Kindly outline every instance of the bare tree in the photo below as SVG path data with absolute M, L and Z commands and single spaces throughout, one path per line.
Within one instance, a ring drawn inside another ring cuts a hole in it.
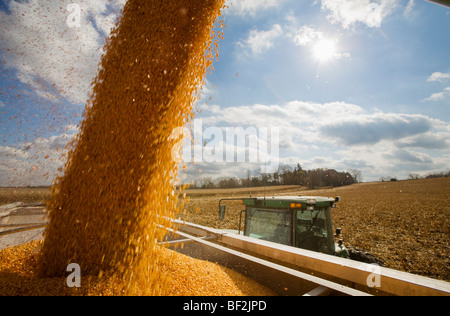
M 350 169 L 348 172 L 350 173 L 356 183 L 358 183 L 362 182 L 362 172 L 360 170 L 354 169 Z

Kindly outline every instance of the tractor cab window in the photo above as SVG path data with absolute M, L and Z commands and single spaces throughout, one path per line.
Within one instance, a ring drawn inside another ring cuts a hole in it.
M 326 209 L 316 209 L 312 211 L 305 210 L 297 211 L 296 217 L 295 238 L 295 245 L 296 247 L 319 252 L 330 253 L 328 238 L 328 232 L 326 216 Z
M 287 245 L 290 245 L 292 228 L 291 223 L 292 213 L 288 211 L 283 211 L 248 207 L 246 214 L 245 235 L 263 240 L 270 241 Z

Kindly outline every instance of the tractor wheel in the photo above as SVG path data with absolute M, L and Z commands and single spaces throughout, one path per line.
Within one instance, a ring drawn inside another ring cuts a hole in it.
M 361 262 L 372 264 L 377 264 L 380 266 L 384 266 L 384 263 L 371 254 L 365 251 L 356 248 L 350 247 L 347 248 L 347 249 L 349 253 L 350 259 Z

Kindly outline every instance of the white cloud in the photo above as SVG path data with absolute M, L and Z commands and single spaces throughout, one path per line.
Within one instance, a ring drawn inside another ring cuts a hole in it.
M 115 25 L 115 22 L 117 18 L 116 14 L 110 14 L 106 16 L 101 15 L 97 15 L 95 18 L 96 24 L 100 30 L 101 30 L 107 35 L 105 36 L 109 36 L 111 32 Z
M 434 149 L 446 149 L 450 148 L 450 132 L 440 131 L 442 132 L 430 132 L 418 135 L 411 137 L 404 138 L 404 139 L 395 143 L 398 148 L 411 148 Z
M 414 9 L 415 1 L 413 0 L 409 0 L 409 1 L 404 11 L 403 15 L 406 17 L 410 16 L 412 13 Z
M 423 101 L 432 101 L 430 102 L 442 101 L 450 98 L 450 87 L 446 87 L 443 91 L 431 94 L 430 96 L 422 100 Z
M 427 80 L 427 82 L 443 82 L 450 78 L 450 73 L 448 73 L 434 72 Z
M 229 9 L 225 13 L 243 16 L 248 15 L 256 15 L 258 12 L 266 10 L 271 9 L 280 5 L 284 1 L 282 0 L 228 0 L 227 3 L 229 5 Z
M 421 134 L 430 131 L 433 126 L 433 120 L 423 115 L 417 114 L 404 114 L 382 113 L 375 113 L 349 117 L 324 124 L 320 128 L 321 134 L 329 139 L 334 139 L 347 146 L 364 145 L 372 145 L 384 140 L 397 140 L 406 137 Z
M 66 132 L 77 133 L 78 133 L 80 129 L 78 125 L 72 124 L 70 124 L 65 127 L 66 128 Z
M 450 162 L 450 156 L 445 154 L 435 157 L 423 152 L 411 150 L 398 149 L 391 143 L 385 142 L 369 147 L 351 147 L 336 152 L 342 158 L 335 161 L 336 166 L 344 170 L 349 169 L 357 169 L 362 171 L 362 176 L 365 181 L 377 181 L 382 177 L 388 176 L 402 179 L 406 179 L 410 173 L 416 173 L 424 175 L 440 170 L 445 170 Z M 354 157 L 353 160 L 348 157 Z
M 196 106 L 200 107 L 203 104 L 207 105 L 208 104 L 209 104 L 215 95 L 216 92 L 213 84 L 206 78 L 205 78 L 202 86 L 200 90 L 199 91 L 200 96 L 199 98 L 196 102 Z
M 0 108 L 6 107 L 5 106 L 4 102 L 0 100 Z
M 289 37 L 291 37 L 294 44 L 298 46 L 304 46 L 309 44 L 315 40 L 323 37 L 323 33 L 319 31 L 316 30 L 310 26 L 305 25 L 291 33 L 290 32 Z
M 431 101 L 429 102 L 434 102 L 446 100 L 450 100 L 450 87 L 445 87 L 442 91 L 435 93 L 432 94 L 428 97 L 421 100 L 422 102 Z M 427 78 L 427 82 L 435 82 L 444 83 L 450 79 L 450 73 L 435 72 Z
M 244 40 L 237 43 L 237 45 L 245 49 L 248 54 L 254 55 L 258 55 L 268 50 L 272 47 L 275 40 L 279 37 L 283 35 L 283 31 L 281 26 L 278 24 L 274 24 L 271 30 L 266 31 L 262 31 L 254 30 L 250 31 L 248 38 Z
M 344 119 L 350 116 L 360 115 L 366 112 L 359 106 L 343 102 L 320 103 L 300 101 L 296 100 L 280 105 L 268 105 L 258 104 L 243 106 L 222 108 L 218 106 L 205 108 L 202 115 L 205 122 L 209 125 L 219 125 L 228 124 L 242 126 L 242 117 L 251 117 L 251 123 L 256 126 L 280 126 L 284 127 L 289 126 L 297 127 L 301 123 L 302 127 L 310 127 L 320 121 L 327 122 Z M 316 119 L 320 117 L 320 120 Z
M 377 180 L 382 176 L 388 175 L 406 178 L 409 173 L 414 172 L 423 174 L 443 167 L 443 163 L 450 161 L 441 157 L 450 156 L 449 140 L 450 134 L 448 123 L 423 115 L 376 112 L 372 113 L 368 112 L 358 105 L 341 102 L 320 103 L 300 101 L 296 100 L 282 104 L 265 105 L 261 104 L 223 108 L 216 105 L 210 105 L 203 108 L 200 117 L 203 121 L 204 126 L 233 127 L 278 127 L 280 132 L 280 165 L 301 163 L 306 169 L 319 168 L 334 168 L 338 170 L 358 169 L 362 171 L 365 180 Z M 203 174 L 213 177 L 234 175 L 244 177 L 246 170 L 257 170 L 256 164 L 203 164 L 201 168 L 205 171 Z M 196 177 L 203 177 L 200 173 Z
M 210 126 L 250 126 L 280 127 L 282 147 L 287 150 L 291 150 L 301 145 L 318 148 L 322 146 L 334 146 L 365 147 L 387 142 L 394 144 L 400 148 L 414 148 L 430 149 L 425 140 L 429 142 L 433 140 L 436 148 L 445 149 L 440 146 L 443 137 L 450 137 L 450 132 L 445 130 L 446 123 L 420 114 L 402 114 L 378 112 L 374 113 L 368 113 L 360 106 L 343 102 L 320 103 L 299 101 L 293 101 L 282 105 L 266 105 L 258 104 L 246 106 L 223 108 L 216 106 L 211 106 L 204 109 L 201 116 L 205 125 Z M 242 121 L 242 117 L 248 117 L 252 120 Z
M 15 147 L 7 146 L 0 146 L 0 186 L 17 186 L 40 185 L 50 185 L 55 176 L 62 174 L 57 170 L 63 167 L 67 158 L 67 151 L 66 147 L 75 137 L 76 133 L 68 133 L 45 138 L 40 137 L 30 142 L 19 144 Z M 68 130 L 73 131 L 78 131 L 74 126 L 68 126 Z
M 116 0 L 112 1 L 104 0 L 89 1 L 83 0 L 75 2 L 80 8 L 80 27 L 71 26 L 67 23 L 69 15 L 74 12 L 67 10 L 67 4 L 62 4 L 60 0 L 49 0 L 44 2 L 36 0 L 32 0 L 25 2 L 9 1 L 9 14 L 3 11 L 0 12 L 0 27 L 2 31 L 0 35 L 0 46 L 4 55 L 5 67 L 18 70 L 18 79 L 25 83 L 30 85 L 39 96 L 52 100 L 58 100 L 61 96 L 74 103 L 85 103 L 87 98 L 91 83 L 97 72 L 97 68 L 102 52 L 104 37 L 102 33 L 108 34 L 116 15 L 109 12 L 110 5 L 117 10 L 125 2 Z
M 370 27 L 380 27 L 384 19 L 391 14 L 398 6 L 398 0 L 381 0 L 377 2 L 373 2 L 369 0 L 322 0 L 322 9 L 329 12 L 328 18 L 334 23 L 341 24 L 343 28 L 348 28 L 357 22 L 362 23 Z
M 0 146 L 0 157 L 12 157 L 23 158 L 25 159 L 29 157 L 29 153 L 19 148 L 15 148 L 8 146 Z

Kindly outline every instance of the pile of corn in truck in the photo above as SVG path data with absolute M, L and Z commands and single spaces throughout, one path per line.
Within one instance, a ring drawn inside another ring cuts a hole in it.
M 280 295 L 300 295 L 309 296 L 342 295 L 358 296 L 373 295 L 424 296 L 450 296 L 450 283 L 387 268 L 377 258 L 363 251 L 345 247 L 340 236 L 340 229 L 332 230 L 332 210 L 340 199 L 314 196 L 283 196 L 234 199 L 220 199 L 219 204 L 219 219 L 226 217 L 226 201 L 240 200 L 243 208 L 240 214 L 239 227 L 235 230 L 220 230 L 178 220 L 174 221 L 175 229 L 170 229 L 165 239 L 159 243 L 193 258 L 215 262 L 241 273 L 268 287 Z M 45 205 L 39 204 L 26 205 L 18 203 L 0 207 L 0 249 L 19 245 L 42 237 L 45 227 Z

